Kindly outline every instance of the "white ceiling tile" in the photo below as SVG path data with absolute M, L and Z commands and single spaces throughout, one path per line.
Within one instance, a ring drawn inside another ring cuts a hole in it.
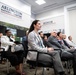
M 38 5 L 35 1 L 37 0 L 24 0 L 25 1 L 31 5 L 32 11 L 33 12 L 36 14 L 37 14 L 41 12 L 42 12 L 56 8 L 60 6 L 60 7 L 71 3 L 74 3 L 76 0 L 45 0 L 46 2 L 46 3 L 42 5 Z M 19 0 L 21 1 L 23 0 L 21 0 Z

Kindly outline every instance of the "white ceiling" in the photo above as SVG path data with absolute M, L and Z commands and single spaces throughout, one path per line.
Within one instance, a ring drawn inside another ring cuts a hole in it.
M 46 2 L 46 3 L 42 5 L 38 5 L 38 4 L 34 2 L 37 0 L 21 0 L 19 1 L 24 1 L 31 5 L 32 12 L 33 14 L 37 14 L 50 10 L 55 9 L 61 7 L 62 7 L 69 4 L 76 3 L 76 0 L 45 0 Z

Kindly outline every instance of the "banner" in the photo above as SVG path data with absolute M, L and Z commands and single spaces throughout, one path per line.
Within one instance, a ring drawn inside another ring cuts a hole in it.
M 0 12 L 13 16 L 21 19 L 22 17 L 22 13 L 19 11 L 18 11 L 15 9 L 11 7 L 6 5 L 7 4 L 0 3 Z

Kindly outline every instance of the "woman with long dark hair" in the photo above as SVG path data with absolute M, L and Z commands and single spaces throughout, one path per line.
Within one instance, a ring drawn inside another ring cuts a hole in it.
M 36 50 L 42 52 L 50 53 L 50 55 L 46 54 L 42 54 L 38 57 L 40 57 L 39 60 L 41 62 L 49 62 L 49 63 L 53 62 L 53 64 L 54 68 L 59 75 L 64 75 L 64 70 L 60 59 L 60 55 L 59 55 L 58 51 L 54 51 L 54 49 L 50 47 L 51 48 L 45 48 L 45 45 L 44 47 L 43 42 L 38 32 L 41 28 L 41 24 L 39 20 L 34 20 L 31 25 L 29 30 L 28 39 L 28 49 L 31 49 Z M 34 60 L 35 62 L 37 54 L 36 52 L 28 52 L 27 59 L 30 60 Z M 52 60 L 51 61 L 51 59 L 52 59 Z

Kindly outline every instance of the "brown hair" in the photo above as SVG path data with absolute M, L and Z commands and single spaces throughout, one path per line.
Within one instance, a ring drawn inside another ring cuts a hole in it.
M 31 25 L 28 33 L 29 33 L 34 30 L 34 23 L 36 25 L 39 20 L 34 20 Z

